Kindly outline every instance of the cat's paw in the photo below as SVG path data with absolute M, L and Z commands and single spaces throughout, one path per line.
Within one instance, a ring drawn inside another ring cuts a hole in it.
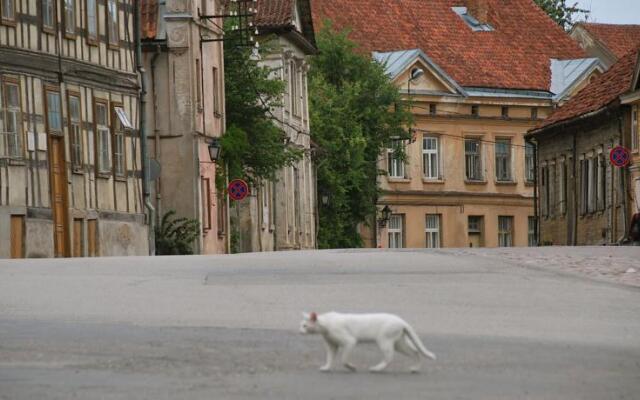
M 375 373 L 383 372 L 386 367 L 386 365 L 377 365 L 369 368 L 369 371 Z
M 324 372 L 330 372 L 331 370 L 331 366 L 329 366 L 325 365 L 321 367 L 320 366 L 319 371 Z
M 344 366 L 349 370 L 353 372 L 357 371 L 356 370 L 356 367 L 353 365 L 349 363 L 345 363 Z
M 420 373 L 420 367 L 412 367 L 410 370 L 410 371 L 412 374 L 416 374 Z

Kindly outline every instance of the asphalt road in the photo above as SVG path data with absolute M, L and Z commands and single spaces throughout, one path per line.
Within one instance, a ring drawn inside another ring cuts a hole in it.
M 507 258 L 503 250 L 412 250 L 399 252 L 363 250 L 349 251 L 281 253 L 207 257 L 0 261 L 0 399 L 447 399 L 639 399 L 640 387 L 640 288 L 599 281 L 549 269 L 529 256 L 525 263 L 514 253 Z M 353 374 L 342 369 L 328 374 L 316 371 L 325 359 L 320 337 L 297 334 L 301 310 L 398 313 L 414 326 L 428 348 L 437 354 L 438 361 L 425 361 L 421 375 L 409 374 L 410 361 L 398 356 L 384 375 L 364 372 L 381 357 L 374 346 L 364 345 L 355 350 L 354 362 L 361 370 Z M 563 254 L 591 252 L 632 263 L 640 259 L 640 248 L 562 249 Z

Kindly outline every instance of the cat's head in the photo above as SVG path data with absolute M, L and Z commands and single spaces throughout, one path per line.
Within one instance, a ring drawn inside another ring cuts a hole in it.
M 306 313 L 308 312 L 302 312 L 303 318 L 300 324 L 300 332 L 304 334 L 315 333 L 319 332 L 318 331 L 317 316 L 317 312 Z

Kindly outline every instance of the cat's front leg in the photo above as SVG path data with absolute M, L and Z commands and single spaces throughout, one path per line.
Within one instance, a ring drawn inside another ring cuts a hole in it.
M 331 370 L 337 349 L 336 345 L 325 341 L 326 353 L 326 363 L 321 368 L 320 366 L 320 371 L 326 372 Z
M 342 358 L 342 362 L 345 367 L 351 371 L 356 371 L 356 367 L 352 364 L 349 361 L 349 357 L 357 342 L 355 339 L 350 339 L 345 343 L 343 347 Z

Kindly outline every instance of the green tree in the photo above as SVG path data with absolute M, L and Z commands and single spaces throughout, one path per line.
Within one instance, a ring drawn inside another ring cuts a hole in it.
M 235 33 L 231 32 L 227 37 L 229 45 L 225 47 L 224 56 L 225 69 L 226 113 L 228 128 L 221 141 L 222 147 L 221 157 L 226 170 L 224 171 L 230 179 L 241 178 L 246 180 L 252 185 L 263 179 L 273 180 L 277 171 L 281 168 L 300 158 L 301 153 L 286 143 L 284 132 L 275 123 L 271 109 L 280 105 L 284 89 L 284 81 L 270 77 L 272 71 L 267 67 L 260 66 L 250 47 L 233 45 Z
M 591 11 L 578 7 L 577 1 L 570 5 L 567 4 L 567 0 L 534 0 L 545 12 L 565 30 L 569 30 L 579 18 L 586 19 Z
M 357 228 L 359 224 L 373 221 L 379 192 L 377 177 L 385 172 L 378 169 L 378 161 L 384 150 L 389 146 L 391 138 L 409 138 L 407 127 L 411 116 L 406 110 L 398 90 L 384 73 L 384 68 L 369 57 L 357 53 L 355 45 L 347 37 L 346 32 L 335 33 L 327 22 L 324 29 L 316 37 L 320 53 L 311 60 L 310 79 L 310 117 L 312 138 L 318 147 L 315 157 L 319 198 L 328 197 L 327 205 L 320 201 L 319 216 L 318 247 L 323 248 L 343 248 L 360 247 L 363 243 Z

